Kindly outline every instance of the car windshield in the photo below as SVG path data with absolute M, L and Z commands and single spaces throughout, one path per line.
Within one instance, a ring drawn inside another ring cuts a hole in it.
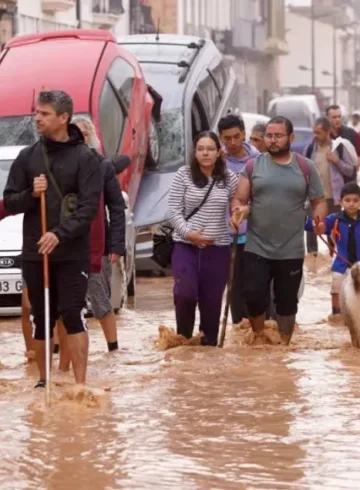
M 29 115 L 25 115 L 27 116 L 0 117 L 0 146 L 25 146 L 33 144 L 37 139 L 36 129 L 33 116 Z
M 33 115 L 24 115 L 22 116 L 0 117 L 0 147 L 5 146 L 25 146 L 30 145 L 36 142 L 38 138 Z M 86 114 L 82 113 L 78 113 L 73 116 L 85 116 L 90 117 Z
M 3 194 L 7 181 L 10 168 L 13 162 L 13 160 L 0 160 L 0 195 L 3 196 Z
M 160 94 L 163 99 L 161 107 L 161 120 L 158 124 L 160 148 L 160 158 L 158 171 L 165 172 L 172 171 L 180 166 L 184 164 L 185 152 L 185 141 L 184 126 L 183 107 L 184 84 L 179 83 L 179 78 L 181 74 L 181 70 L 175 65 L 144 63 L 140 63 L 145 76 L 146 82 L 150 85 Z

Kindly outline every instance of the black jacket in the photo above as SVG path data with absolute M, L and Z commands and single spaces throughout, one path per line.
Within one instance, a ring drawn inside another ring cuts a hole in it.
M 126 234 L 125 211 L 125 203 L 120 186 L 119 182 L 116 176 L 115 169 L 113 163 L 102 155 L 97 153 L 101 165 L 103 176 L 103 186 L 104 204 L 108 211 L 109 217 L 105 211 L 105 245 L 104 256 L 113 253 L 120 255 L 124 255 L 125 251 L 125 238 Z
M 102 187 L 101 169 L 98 160 L 84 143 L 82 135 L 76 126 L 69 125 L 69 140 L 65 142 L 58 142 L 42 138 L 37 142 L 21 151 L 11 167 L 4 193 L 4 202 L 5 208 L 9 214 L 15 214 L 24 213 L 23 230 L 23 248 L 22 259 L 26 261 L 41 260 L 37 243 L 41 236 L 41 222 L 40 199 L 32 197 L 33 179 L 42 174 L 47 174 L 41 145 L 45 143 L 48 153 L 51 170 L 62 192 L 63 196 L 69 193 L 75 193 L 78 198 L 78 209 L 64 224 L 60 224 L 61 200 L 48 176 L 48 188 L 46 193 L 47 215 L 47 230 L 56 234 L 60 242 L 50 256 L 51 260 L 65 261 L 70 260 L 88 260 L 90 256 L 89 245 L 90 225 L 98 210 Z

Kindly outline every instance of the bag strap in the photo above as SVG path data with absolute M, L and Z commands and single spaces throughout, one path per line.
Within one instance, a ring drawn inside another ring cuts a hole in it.
M 197 213 L 205 203 L 208 198 L 209 195 L 215 184 L 215 180 L 214 178 L 207 192 L 199 206 L 198 206 L 184 219 L 187 221 Z
M 301 171 L 302 172 L 306 182 L 307 187 L 307 191 L 310 184 L 310 171 L 309 166 L 305 158 L 301 155 L 297 153 L 294 155 L 296 155 L 297 161 Z
M 46 169 L 48 176 L 52 183 L 61 200 L 63 199 L 63 196 L 54 176 L 51 171 L 50 167 L 50 163 L 47 151 L 44 144 L 41 145 L 44 158 L 44 161 Z

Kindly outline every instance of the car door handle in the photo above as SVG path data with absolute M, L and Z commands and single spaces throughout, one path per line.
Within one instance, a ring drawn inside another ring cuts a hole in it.
M 136 130 L 134 127 L 132 130 L 132 138 L 135 139 L 136 135 Z

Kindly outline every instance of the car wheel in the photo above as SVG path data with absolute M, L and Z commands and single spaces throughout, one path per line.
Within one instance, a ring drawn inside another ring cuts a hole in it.
M 160 132 L 157 124 L 152 117 L 149 127 L 149 134 L 148 147 L 146 159 L 146 167 L 151 168 L 157 167 L 160 161 Z

